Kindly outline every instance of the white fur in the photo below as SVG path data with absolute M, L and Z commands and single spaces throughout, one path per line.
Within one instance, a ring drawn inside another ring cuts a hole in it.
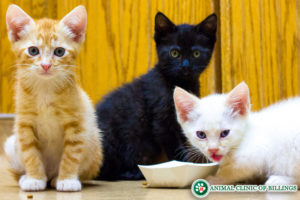
M 19 181 L 20 188 L 24 191 L 36 191 L 45 190 L 46 186 L 47 185 L 46 180 L 41 180 L 30 178 L 26 175 L 25 175 L 21 176 L 21 177 Z
M 74 178 L 75 179 L 70 179 L 58 180 L 56 184 L 56 187 L 57 191 L 80 191 L 82 187 L 81 184 L 81 183 L 78 179 Z
M 235 176 L 234 171 L 238 174 L 242 174 L 241 176 L 224 183 L 232 183 L 243 180 L 239 179 L 249 179 L 256 175 L 264 175 L 270 178 L 265 183 L 269 185 L 288 184 L 300 184 L 300 98 L 293 98 L 273 105 L 259 112 L 246 114 L 245 116 L 232 116 L 232 109 L 227 104 L 228 93 L 222 95 L 211 95 L 202 99 L 197 99 L 193 109 L 189 114 L 189 120 L 184 122 L 178 118 L 181 116 L 177 113 L 178 119 L 185 133 L 192 145 L 196 147 L 210 159 L 209 148 L 219 148 L 219 154 L 224 156 L 220 163 L 220 172 L 215 179 L 213 176 L 210 180 L 216 180 L 220 174 L 221 178 L 232 179 L 225 175 L 229 171 L 234 172 L 229 176 Z M 207 136 L 207 140 L 200 140 L 196 135 L 196 131 L 204 131 Z M 220 133 L 227 129 L 231 130 L 229 134 L 226 138 L 220 138 Z M 222 168 L 226 168 L 227 172 L 221 173 Z
M 18 146 L 16 144 L 17 140 L 17 136 L 15 134 L 11 136 L 6 140 L 6 141 L 4 145 L 4 149 L 5 153 L 8 157 L 9 158 L 13 158 L 18 157 Z M 10 164 L 12 169 L 16 171 L 24 173 L 26 171 L 21 163 L 20 159 L 10 159 Z
M 271 175 L 266 182 L 265 185 L 272 185 L 270 186 L 279 185 L 290 185 L 295 183 L 295 180 L 292 178 L 285 176 L 281 176 Z

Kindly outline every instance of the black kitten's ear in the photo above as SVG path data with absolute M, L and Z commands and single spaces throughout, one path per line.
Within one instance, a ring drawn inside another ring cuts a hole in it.
M 170 32 L 174 31 L 176 26 L 162 13 L 160 12 L 158 12 L 155 17 L 155 32 L 159 33 L 163 33 Z
M 208 16 L 208 17 L 195 27 L 197 32 L 205 34 L 209 36 L 215 36 L 215 35 L 217 28 L 217 18 L 216 14 L 212 14 Z

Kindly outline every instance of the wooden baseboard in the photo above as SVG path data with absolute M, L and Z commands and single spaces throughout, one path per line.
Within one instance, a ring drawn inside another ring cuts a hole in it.
M 4 153 L 3 152 L 3 145 L 7 137 L 11 135 L 13 131 L 13 126 L 15 115 L 11 114 L 0 114 L 0 154 Z

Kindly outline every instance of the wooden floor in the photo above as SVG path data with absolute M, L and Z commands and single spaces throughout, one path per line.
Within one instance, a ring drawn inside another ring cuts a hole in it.
M 8 164 L 2 155 L 0 155 L 0 200 L 28 200 L 27 195 L 33 195 L 33 200 L 85 200 L 92 199 L 107 200 L 111 199 L 120 200 L 124 199 L 133 200 L 179 200 L 196 199 L 192 194 L 189 188 L 185 189 L 166 189 L 162 188 L 160 189 L 146 188 L 142 187 L 142 181 L 123 181 L 117 182 L 95 181 L 90 181 L 84 184 L 83 190 L 80 192 L 66 193 L 68 192 L 57 192 L 53 189 L 47 189 L 46 191 L 38 192 L 22 192 L 19 188 L 17 183 L 10 175 L 7 170 Z M 214 199 L 231 200 L 248 200 L 252 199 L 259 200 L 275 200 L 300 199 L 300 192 L 295 193 L 210 193 L 206 199 L 216 200 Z
M 17 182 L 12 178 L 7 170 L 8 164 L 3 155 L 2 144 L 5 139 L 11 132 L 12 119 L 3 120 L 0 115 L 0 200 L 28 200 L 27 195 L 33 195 L 33 200 L 81 200 L 94 199 L 99 200 L 103 199 L 108 200 L 112 199 L 119 200 L 127 199 L 132 200 L 179 200 L 196 199 L 192 194 L 189 188 L 181 189 L 159 188 L 161 189 L 146 188 L 142 187 L 142 181 L 123 181 L 117 182 L 95 181 L 90 181 L 84 184 L 83 190 L 80 192 L 69 193 L 63 192 L 57 192 L 53 189 L 48 189 L 42 192 L 22 192 L 19 188 Z M 300 199 L 300 192 L 295 193 L 210 193 L 206 199 L 217 200 L 215 199 L 230 200 L 237 200 L 235 199 L 248 200 L 252 199 L 259 200 L 275 200 Z

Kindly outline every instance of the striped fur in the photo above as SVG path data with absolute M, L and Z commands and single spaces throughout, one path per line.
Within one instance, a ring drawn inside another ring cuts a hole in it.
M 60 21 L 49 19 L 33 20 L 17 6 L 11 5 L 7 12 L 7 22 L 9 37 L 12 44 L 12 48 L 16 55 L 17 67 L 15 92 L 16 117 L 13 136 L 6 141 L 5 151 L 11 164 L 11 170 L 19 180 L 20 187 L 24 190 L 42 190 L 46 188 L 44 182 L 53 180 L 52 186 L 57 182 L 56 189 L 63 191 L 76 191 L 82 189 L 79 180 L 91 179 L 97 175 L 103 159 L 101 141 L 95 118 L 94 109 L 89 98 L 76 82 L 75 61 L 83 41 L 86 22 L 86 12 L 84 7 L 80 6 L 76 8 Z M 63 47 L 66 51 L 65 55 L 61 57 L 56 56 L 52 53 L 56 47 Z M 32 57 L 28 52 L 30 46 L 35 46 L 39 48 L 40 54 Z M 50 69 L 46 75 L 41 65 L 45 60 L 51 64 Z M 27 24 L 18 24 L 23 19 Z M 40 187 L 35 186 L 42 182 Z

